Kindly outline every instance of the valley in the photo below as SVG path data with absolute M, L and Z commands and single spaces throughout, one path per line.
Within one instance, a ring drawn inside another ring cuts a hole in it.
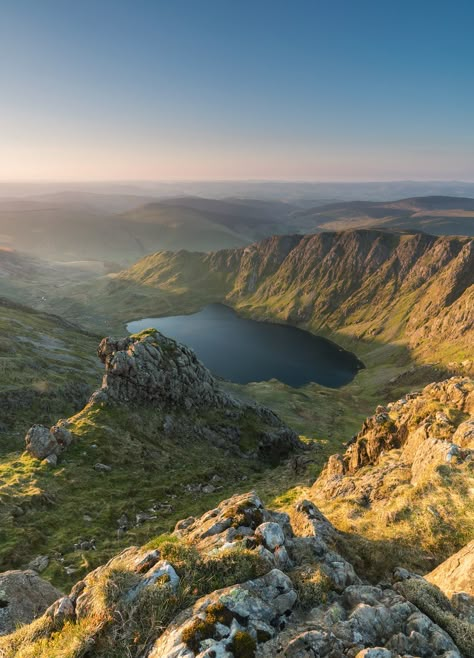
M 254 489 L 278 520 L 289 514 L 298 537 L 302 499 L 329 519 L 332 550 L 338 550 L 348 573 L 361 573 L 373 586 L 400 565 L 423 575 L 468 543 L 474 526 L 470 513 L 470 419 L 472 415 L 474 246 L 471 236 L 437 236 L 415 231 L 361 229 L 272 236 L 259 242 L 212 251 L 158 251 L 119 271 L 101 261 L 62 262 L 10 250 L 0 251 L 2 344 L 0 500 L 0 563 L 5 570 L 30 568 L 64 591 L 132 545 L 159 547 L 182 576 L 190 566 L 176 557 L 174 525 Z M 108 657 L 110 638 L 94 618 L 85 620 L 84 640 L 79 637 L 81 626 L 75 611 L 72 626 L 51 626 L 40 617 L 40 645 L 28 626 L 0 642 L 0 655 L 45 656 L 72 640 L 81 652 L 93 636 Z M 296 583 L 308 564 L 294 553 L 300 539 L 291 539 L 284 562 L 258 562 L 252 542 L 237 540 L 242 578 L 262 578 L 276 564 Z M 424 459 L 426 426 L 441 445 L 428 474 L 408 476 Z M 461 447 L 448 468 L 442 448 L 450 439 Z M 328 592 L 343 591 L 334 572 L 324 566 Z M 239 576 L 223 575 L 222 585 L 238 583 Z M 300 607 L 307 596 L 321 595 L 299 590 Z M 197 600 L 187 595 L 175 611 Z M 354 461 L 350 455 L 359 454 L 357 467 L 340 466 Z M 186 345 L 195 348 L 203 366 Z

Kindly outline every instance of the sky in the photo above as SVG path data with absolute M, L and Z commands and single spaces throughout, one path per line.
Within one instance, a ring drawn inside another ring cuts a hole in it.
M 73 0 L 1 0 L 0 11 L 0 179 L 5 180 L 342 180 L 474 180 L 474 2 L 468 0 Z

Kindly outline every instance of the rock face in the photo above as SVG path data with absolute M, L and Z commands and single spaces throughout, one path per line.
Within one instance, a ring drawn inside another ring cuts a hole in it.
M 360 432 L 351 440 L 345 453 L 332 456 L 314 486 L 316 494 L 328 500 L 335 500 L 350 496 L 367 509 L 371 506 L 397 505 L 397 487 L 416 487 L 426 481 L 441 468 L 451 470 L 454 474 L 467 472 L 474 456 L 474 436 L 472 432 L 472 416 L 474 412 L 474 381 L 466 377 L 454 377 L 447 380 L 427 386 L 420 392 L 412 393 L 386 407 L 379 407 L 374 415 L 365 421 Z
M 193 351 L 156 331 L 151 330 L 136 337 L 129 337 L 120 339 L 104 338 L 100 344 L 97 354 L 106 366 L 101 389 L 94 396 L 121 403 L 158 404 L 162 406 L 180 406 L 187 410 L 206 407 L 237 407 L 238 403 L 221 389 L 214 378 L 198 359 Z
M 252 414 L 261 428 L 255 434 L 252 455 L 277 460 L 292 450 L 301 446 L 296 433 L 290 429 L 270 410 L 255 404 L 242 403 L 225 392 L 218 382 L 197 358 L 192 350 L 164 336 L 155 330 L 148 330 L 137 335 L 124 338 L 103 338 L 97 353 L 106 367 L 101 387 L 90 398 L 89 405 L 102 403 L 135 408 L 142 405 L 153 409 L 164 415 L 164 421 L 159 429 L 166 434 L 175 431 L 175 425 L 210 441 L 222 447 L 237 451 L 240 439 L 239 421 Z M 65 421 L 61 421 L 50 429 L 40 425 L 34 425 L 28 432 L 25 438 L 27 452 L 54 465 L 58 457 L 73 439 Z M 235 421 L 233 425 L 195 423 L 207 412 Z M 104 470 L 103 465 L 97 464 L 97 470 Z
M 449 558 L 426 576 L 426 580 L 435 585 L 449 597 L 459 593 L 465 593 L 474 598 L 474 541 L 472 541 L 458 552 Z
M 121 286 L 116 301 L 123 299 L 123 286 L 144 284 L 159 288 L 176 279 L 189 290 L 190 303 L 195 290 L 212 289 L 214 302 L 216 289 L 221 292 L 221 300 L 236 306 L 242 305 L 263 317 L 303 324 L 316 332 L 321 329 L 370 341 L 384 337 L 390 343 L 395 331 L 414 349 L 419 349 L 431 358 L 444 345 L 472 352 L 474 321 L 474 239 L 461 237 L 433 236 L 423 233 L 404 233 L 366 229 L 331 231 L 306 235 L 274 236 L 240 249 L 228 249 L 209 254 L 182 252 L 172 256 L 160 253 L 152 255 L 120 275 Z M 406 301 L 409 297 L 411 303 L 408 309 Z
M 20 624 L 26 624 L 43 614 L 48 607 L 62 595 L 60 591 L 55 588 L 48 582 L 39 577 L 37 573 L 31 570 L 25 571 L 9 571 L 0 574 L 0 634 L 4 635 L 12 632 Z
M 81 629 L 89 629 L 84 640 L 76 639 L 78 652 L 87 650 L 87 656 L 127 655 L 148 658 L 387 658 L 410 656 L 429 658 L 467 658 L 473 651 L 473 626 L 443 596 L 435 586 L 403 568 L 396 569 L 391 580 L 376 585 L 363 582 L 351 565 L 335 549 L 334 544 L 342 541 L 341 535 L 310 501 L 298 502 L 291 516 L 266 509 L 255 492 L 227 499 L 199 518 L 188 518 L 178 523 L 169 543 L 164 542 L 156 549 L 128 549 L 78 583 L 68 597 L 64 597 L 50 607 L 40 622 L 42 651 L 48 651 L 50 636 L 55 643 L 61 637 L 63 625 L 68 622 L 68 634 L 77 622 Z M 0 648 L 9 657 L 8 648 L 25 649 L 25 642 L 34 643 L 27 649 L 34 655 L 35 639 L 17 640 L 13 634 Z M 218 577 L 219 571 L 226 572 L 226 584 L 201 595 L 200 590 Z M 244 564 L 259 565 L 255 577 L 239 579 Z M 107 624 L 95 623 L 96 618 L 109 620 Z M 104 588 L 114 596 L 104 597 Z M 48 655 L 55 657 L 54 648 Z

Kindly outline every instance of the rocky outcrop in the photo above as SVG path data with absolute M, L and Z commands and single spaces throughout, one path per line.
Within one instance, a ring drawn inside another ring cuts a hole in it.
M 454 377 L 447 380 L 429 385 L 420 392 L 411 393 L 396 402 L 377 408 L 376 413 L 365 421 L 360 432 L 350 441 L 345 453 L 331 456 L 324 470 L 315 485 L 318 492 L 329 499 L 350 494 L 362 496 L 369 501 L 376 499 L 385 482 L 397 468 L 405 472 L 404 480 L 409 479 L 410 484 L 416 486 L 440 465 L 453 466 L 461 462 L 468 463 L 474 454 L 474 437 L 471 418 L 463 420 L 474 411 L 474 381 L 466 377 Z M 367 465 L 375 468 L 362 470 Z
M 9 571 L 0 573 L 0 635 L 11 633 L 19 624 L 27 624 L 43 614 L 48 607 L 62 595 L 60 591 L 55 588 L 48 582 L 39 577 L 37 573 L 31 570 L 25 571 Z
M 142 549 L 130 548 L 90 574 L 75 586 L 68 597 L 63 597 L 50 607 L 33 633 L 14 634 L 0 643 L 0 649 L 7 658 L 27 644 L 32 656 L 39 636 L 43 651 L 53 658 L 63 631 L 72 638 L 76 624 L 81 632 L 75 636 L 75 651 L 86 651 L 90 658 L 118 655 L 148 658 L 386 658 L 417 656 L 432 658 L 467 658 L 472 648 L 472 624 L 443 598 L 441 592 L 421 577 L 402 568 L 396 569 L 391 580 L 374 585 L 364 582 L 349 563 L 335 549 L 333 545 L 342 539 L 339 533 L 309 500 L 298 503 L 291 516 L 266 509 L 255 491 L 226 500 L 199 518 L 190 517 L 178 523 L 173 535 L 155 548 Z
M 138 335 L 120 339 L 105 337 L 99 345 L 98 354 L 105 366 L 105 371 L 101 389 L 94 394 L 94 399 L 99 399 L 122 403 L 155 404 L 162 406 L 180 407 L 187 411 L 198 408 L 220 408 L 225 407 L 234 408 L 239 406 L 238 402 L 224 392 L 209 371 L 197 358 L 193 350 L 161 334 L 154 329 Z
M 155 410 L 160 417 L 160 426 L 157 431 L 169 434 L 175 433 L 177 428 L 221 447 L 241 454 L 241 431 L 239 425 L 252 415 L 256 427 L 247 456 L 263 457 L 274 462 L 301 445 L 295 432 L 289 428 L 269 409 L 256 404 L 244 403 L 226 393 L 209 371 L 197 358 L 192 350 L 161 334 L 156 330 L 148 330 L 137 335 L 120 339 L 104 338 L 99 346 L 98 353 L 105 367 L 101 388 L 94 392 L 88 403 L 89 407 L 97 404 L 116 405 L 128 408 L 143 406 Z M 26 449 L 31 455 L 55 465 L 60 454 L 74 438 L 68 427 L 68 421 L 62 420 L 50 429 L 41 425 L 33 425 L 25 436 Z M 207 415 L 214 417 L 220 416 L 220 422 L 203 422 Z M 96 464 L 96 470 L 104 470 L 104 465 Z

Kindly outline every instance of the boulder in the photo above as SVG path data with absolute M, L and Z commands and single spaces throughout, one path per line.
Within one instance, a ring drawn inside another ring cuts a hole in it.
M 48 582 L 39 577 L 35 571 L 29 570 L 24 571 L 15 570 L 0 573 L 0 635 L 11 633 L 20 624 L 29 623 L 43 614 L 50 605 L 62 596 L 61 592 L 54 587 Z
M 42 425 L 34 424 L 28 431 L 25 437 L 26 449 L 32 456 L 42 460 L 46 458 L 50 455 L 57 455 L 62 448 L 55 437 L 48 428 Z

